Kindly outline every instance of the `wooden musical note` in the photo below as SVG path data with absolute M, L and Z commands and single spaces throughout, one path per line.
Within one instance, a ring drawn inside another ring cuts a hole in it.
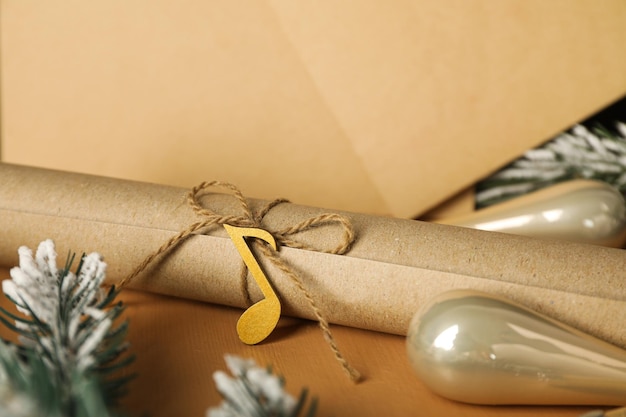
M 244 237 L 252 237 L 260 239 L 268 243 L 276 250 L 276 242 L 270 233 L 262 229 L 256 228 L 238 227 L 224 224 L 226 230 L 254 279 L 262 291 L 264 298 L 251 306 L 241 315 L 237 323 L 237 331 L 241 341 L 250 345 L 259 343 L 269 336 L 276 326 L 280 318 L 281 308 L 279 300 L 271 285 L 251 251 Z

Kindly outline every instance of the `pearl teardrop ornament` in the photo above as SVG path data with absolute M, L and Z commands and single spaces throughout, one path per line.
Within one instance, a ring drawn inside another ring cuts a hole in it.
M 622 195 L 616 188 L 604 182 L 581 179 L 560 183 L 508 201 L 488 207 L 460 217 L 445 219 L 433 220 L 438 223 L 478 229 L 516 234 L 535 237 L 544 237 L 621 248 L 626 240 L 626 204 Z
M 418 313 L 411 322 L 407 338 L 407 351 L 412 366 L 423 383 L 439 395 L 458 401 L 477 404 L 574 405 L 626 405 L 626 351 L 505 299 L 473 290 L 456 290 L 441 294 Z

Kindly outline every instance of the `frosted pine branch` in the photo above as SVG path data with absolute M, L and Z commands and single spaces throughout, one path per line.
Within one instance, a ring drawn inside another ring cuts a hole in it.
M 232 378 L 222 371 L 215 372 L 213 376 L 218 390 L 225 399 L 219 407 L 212 408 L 207 411 L 207 417 L 298 417 L 303 409 L 307 394 L 306 390 L 303 390 L 298 401 L 284 390 L 284 380 L 275 375 L 268 369 L 260 368 L 253 359 L 245 359 L 232 355 L 225 355 L 227 365 L 233 376 Z M 306 416 L 312 417 L 316 411 L 316 401 L 314 400 L 309 407 Z
M 477 207 L 485 207 L 516 196 L 527 193 L 564 180 L 579 178 L 601 180 L 613 185 L 620 190 L 622 194 L 626 194 L 626 123 L 616 122 L 616 132 L 611 132 L 601 126 L 590 130 L 582 125 L 577 125 L 568 132 L 564 132 L 541 147 L 527 151 L 524 156 L 482 182 L 477 186 L 476 201 Z
M 56 262 L 57 257 L 53 241 L 47 240 L 39 245 L 35 257 L 29 248 L 23 246 L 18 250 L 20 266 L 10 270 L 11 280 L 2 281 L 3 292 L 16 306 L 22 317 L 1 308 L 3 315 L 0 320 L 18 333 L 21 346 L 13 347 L 4 343 L 0 345 L 0 374 L 8 375 L 8 387 L 17 394 L 15 398 L 27 398 L 40 410 L 51 410 L 48 415 L 110 416 L 109 407 L 113 406 L 120 395 L 127 378 L 110 377 L 109 373 L 129 363 L 133 358 L 120 359 L 127 346 L 124 340 L 127 323 L 113 329 L 113 323 L 123 310 L 121 304 L 110 306 L 115 296 L 115 288 L 105 291 L 102 286 L 105 278 L 106 266 L 99 254 L 95 253 L 82 257 L 75 273 L 70 270 L 74 257 L 70 256 L 64 268 L 58 269 Z M 19 356 L 12 352 L 19 348 Z

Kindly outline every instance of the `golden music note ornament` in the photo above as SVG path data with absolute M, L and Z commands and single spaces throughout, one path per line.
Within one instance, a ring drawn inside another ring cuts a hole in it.
M 247 227 L 239 227 L 223 224 L 226 230 L 254 279 L 260 288 L 264 298 L 251 306 L 241 315 L 237 323 L 237 332 L 241 341 L 249 345 L 258 344 L 270 335 L 278 323 L 281 312 L 280 302 L 269 281 L 255 258 L 244 237 L 252 237 L 260 239 L 270 244 L 273 249 L 277 249 L 275 240 L 271 234 L 263 229 Z

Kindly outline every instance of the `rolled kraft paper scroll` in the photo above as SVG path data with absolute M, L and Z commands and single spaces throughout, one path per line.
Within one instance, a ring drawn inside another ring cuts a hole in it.
M 504 296 L 610 342 L 626 347 L 626 253 L 619 249 L 523 237 L 408 220 L 341 212 L 351 221 L 356 231 L 356 241 L 347 255 L 333 255 L 315 251 L 282 247 L 279 255 L 294 268 L 329 322 L 339 324 L 404 335 L 415 312 L 435 295 L 448 290 L 470 288 Z M 102 253 L 108 264 L 107 281 L 112 284 L 119 281 L 170 238 L 199 219 L 186 202 L 187 189 L 5 164 L 0 164 L 0 266 L 10 267 L 18 264 L 17 249 L 21 244 L 34 248 L 42 239 L 54 238 L 60 257 L 69 251 Z M 194 235 L 154 262 L 129 285 L 133 288 L 242 308 L 248 307 L 240 286 L 241 257 L 222 227 L 215 227 L 201 234 Z M 284 314 L 312 319 L 314 315 L 300 290 L 269 262 L 256 255 L 282 302 Z M 262 224 L 269 230 L 278 230 L 330 211 L 287 203 L 276 206 L 264 218 Z M 340 227 L 326 225 L 299 234 L 297 238 L 321 250 L 335 246 L 342 239 Z M 234 197 L 217 191 L 202 195 L 201 204 L 223 215 L 242 213 Z M 262 295 L 251 279 L 248 286 L 253 301 Z M 250 199 L 253 210 L 266 202 Z

